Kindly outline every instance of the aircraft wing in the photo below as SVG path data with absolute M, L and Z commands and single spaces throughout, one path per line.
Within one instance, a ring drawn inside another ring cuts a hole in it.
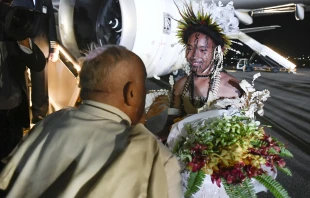
M 270 26 L 264 26 L 260 27 L 248 28 L 244 28 L 239 30 L 242 31 L 244 33 L 250 33 L 257 32 L 261 31 L 272 30 L 276 28 L 277 28 L 282 26 L 277 25 L 274 25 Z
M 248 25 L 253 23 L 253 21 L 252 17 L 262 16 L 274 14 L 288 13 L 290 12 L 295 13 L 295 16 L 296 20 L 303 20 L 305 16 L 305 11 L 309 11 L 310 9 L 310 5 L 307 5 L 299 3 L 288 3 L 288 4 L 272 6 L 270 7 L 264 7 L 252 9 L 237 9 L 235 10 L 235 14 L 241 22 Z
M 264 8 L 282 5 L 294 3 L 295 4 L 300 4 L 308 6 L 310 6 L 310 1 L 308 0 L 233 0 L 233 1 L 233 5 L 234 5 L 235 9 L 253 9 Z M 191 1 L 199 2 L 204 1 L 202 2 L 211 3 L 212 1 L 217 2 L 219 1 L 209 0 L 193 0 Z M 232 0 L 221 0 L 221 2 L 225 5 L 230 2 L 232 1 Z

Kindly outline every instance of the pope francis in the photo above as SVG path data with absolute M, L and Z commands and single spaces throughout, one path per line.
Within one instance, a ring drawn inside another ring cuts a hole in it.
M 4 190 L 6 197 L 11 198 L 61 197 L 68 198 L 79 197 L 135 198 L 152 197 L 157 198 L 174 197 L 178 198 L 182 197 L 180 172 L 180 168 L 176 159 L 165 146 L 160 143 L 144 126 L 138 123 L 144 111 L 146 69 L 140 58 L 132 52 L 121 46 L 108 45 L 91 51 L 84 59 L 80 76 L 81 98 L 84 102 L 77 108 L 67 108 L 51 114 L 37 124 L 23 141 L 1 173 L 0 178 L 0 188 Z

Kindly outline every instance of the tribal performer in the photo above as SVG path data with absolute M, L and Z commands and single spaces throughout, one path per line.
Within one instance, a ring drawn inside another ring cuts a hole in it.
M 178 20 L 179 24 L 177 34 L 180 43 L 184 45 L 185 55 L 187 62 L 186 66 L 183 68 L 188 75 L 175 82 L 170 82 L 173 86 L 172 91 L 156 91 L 148 94 L 146 102 L 150 104 L 146 109 L 146 126 L 154 133 L 165 139 L 169 130 L 175 119 L 194 114 L 214 108 L 214 104 L 217 100 L 226 99 L 237 99 L 241 96 L 242 90 L 239 85 L 239 81 L 234 77 L 223 70 L 223 58 L 228 50 L 234 50 L 230 48 L 232 41 L 228 38 L 227 33 L 239 32 L 239 21 L 234 15 L 234 8 L 231 2 L 224 7 L 213 4 L 204 10 L 198 8 L 201 12 L 197 17 L 193 10 L 193 5 L 184 4 L 185 10 L 183 11 L 179 10 L 182 19 Z M 158 126 L 158 120 L 164 122 L 167 120 L 164 128 Z M 170 95 L 167 99 L 163 101 L 164 96 L 157 97 L 156 95 Z M 162 112 L 163 106 L 166 108 L 167 112 Z M 170 103 L 163 105 L 163 103 L 169 101 Z M 148 100 L 148 97 L 153 99 Z
M 193 114 L 199 112 L 199 109 L 219 98 L 236 98 L 240 96 L 241 92 L 239 86 L 239 80 L 223 71 L 223 57 L 224 55 L 230 47 L 231 43 L 226 34 L 230 32 L 238 31 L 238 19 L 233 14 L 233 8 L 232 4 L 229 4 L 225 7 L 219 13 L 213 12 L 212 15 L 204 14 L 202 11 L 201 15 L 196 16 L 191 6 L 186 4 L 185 3 L 186 8 L 184 12 L 180 12 L 183 19 L 179 24 L 178 36 L 181 43 L 186 47 L 186 60 L 188 61 L 189 75 L 180 79 L 175 85 L 174 88 L 172 102 L 173 102 L 172 107 L 180 109 L 180 115 Z M 216 22 L 221 19 L 220 23 Z

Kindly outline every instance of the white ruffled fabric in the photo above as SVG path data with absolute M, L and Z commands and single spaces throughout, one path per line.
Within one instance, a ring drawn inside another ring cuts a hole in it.
M 234 9 L 233 2 L 229 2 L 225 7 L 221 1 L 220 2 L 219 0 L 217 5 L 213 0 L 212 3 L 206 3 L 206 1 L 196 1 L 192 3 L 193 7 L 193 11 L 198 14 L 198 10 L 202 11 L 202 9 L 206 15 L 206 13 L 210 15 L 211 15 L 212 21 L 216 23 L 221 27 L 223 31 L 222 33 L 225 34 L 234 33 L 239 31 L 239 20 L 235 17 L 234 13 Z

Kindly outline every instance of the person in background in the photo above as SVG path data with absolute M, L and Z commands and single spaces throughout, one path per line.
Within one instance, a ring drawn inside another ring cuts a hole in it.
M 38 34 L 34 39 L 35 42 L 38 46 L 43 52 L 46 58 L 54 63 L 58 60 L 59 54 L 57 40 L 56 28 L 54 12 L 52 2 L 51 0 L 13 0 L 11 6 L 20 6 L 35 10 L 46 14 L 46 20 L 42 20 Z M 41 120 L 45 117 L 48 111 L 49 102 L 48 91 L 48 68 L 47 67 L 41 72 L 31 72 L 31 91 L 32 113 L 32 123 L 34 124 Z
M 38 73 L 44 69 L 46 62 L 45 58 L 42 52 L 30 38 L 20 38 L 19 40 L 11 37 L 5 31 L 5 19 L 6 11 L 9 8 L 8 4 L 4 4 L 1 0 L 0 25 L 0 160 L 7 156 L 15 147 L 22 138 L 23 136 L 23 127 L 28 128 L 30 123 L 29 114 L 29 106 L 28 95 L 24 74 L 27 66 Z M 5 16 L 1 16 L 5 14 Z
M 146 90 L 145 86 L 146 70 L 142 60 L 135 54 L 124 47 L 115 45 L 107 45 L 93 50 L 85 57 L 80 74 L 80 83 L 82 104 L 78 108 L 70 107 L 50 114 L 33 128 L 12 157 L 0 176 L 0 189 L 6 190 L 8 198 L 21 197 L 25 198 L 42 197 L 101 197 L 118 198 L 122 197 L 131 198 L 143 197 L 154 198 L 174 197 L 178 198 L 182 197 L 180 172 L 180 168 L 176 159 L 164 145 L 157 140 L 155 136 L 142 125 L 138 123 L 144 111 Z

